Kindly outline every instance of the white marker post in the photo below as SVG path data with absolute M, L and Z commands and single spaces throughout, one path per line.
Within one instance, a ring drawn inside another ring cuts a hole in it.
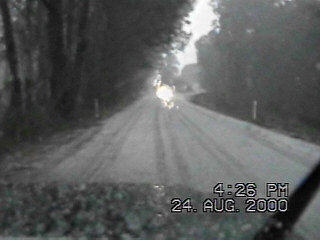
M 257 118 L 257 101 L 255 100 L 253 101 L 252 110 L 252 118 L 255 122 Z
M 101 117 L 100 116 L 99 103 L 98 99 L 95 99 L 94 102 L 95 116 L 97 118 Z

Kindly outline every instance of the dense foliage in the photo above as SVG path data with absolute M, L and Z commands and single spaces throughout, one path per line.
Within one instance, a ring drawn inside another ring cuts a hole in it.
M 258 104 L 258 120 L 263 121 L 268 115 L 275 115 L 284 120 L 297 119 L 311 126 L 320 128 L 320 54 L 320 6 L 319 1 L 311 0 L 290 1 L 266 0 L 222 0 L 213 2 L 213 10 L 219 17 L 212 32 L 197 42 L 199 64 L 203 70 L 202 84 L 209 91 L 210 99 L 215 105 L 241 112 L 249 116 L 252 108 L 252 103 L 256 100 Z
M 137 239 L 200 239 L 207 240 L 252 239 L 255 233 L 262 225 L 266 218 L 261 215 L 218 213 L 201 213 L 200 208 L 203 201 L 210 196 L 181 186 L 171 187 L 129 184 L 112 184 L 55 185 L 33 184 L 16 185 L 0 184 L 0 196 L 1 200 L 0 211 L 0 235 L 4 237 L 37 237 L 42 239 L 55 238 L 63 236 L 68 238 L 101 239 L 101 238 L 126 240 Z M 171 199 L 177 197 L 184 199 L 191 197 L 193 206 L 199 206 L 199 213 L 171 213 Z M 293 235 L 291 239 L 303 240 L 304 238 Z
M 113 105 L 125 97 L 133 98 L 138 95 L 137 91 L 143 88 L 145 80 L 160 63 L 162 54 L 174 47 L 174 43 L 183 42 L 185 35 L 182 28 L 188 14 L 192 7 L 193 0 L 113 0 L 109 1 L 71 0 L 1 0 L 2 30 L 3 34 L 2 49 L 7 55 L 1 54 L 2 61 L 7 60 L 10 76 L 8 74 L 0 81 L 6 81 L 6 88 L 2 92 L 3 96 L 10 95 L 2 123 L 2 128 L 5 134 L 19 138 L 33 134 L 33 130 L 40 129 L 56 118 L 72 118 L 83 109 L 93 109 L 94 105 L 105 106 Z

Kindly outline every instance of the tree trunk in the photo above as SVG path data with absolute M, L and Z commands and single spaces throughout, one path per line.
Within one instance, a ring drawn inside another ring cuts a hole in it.
M 64 30 L 62 15 L 63 6 L 61 0 L 50 1 L 46 0 L 42 0 L 42 1 L 48 10 L 48 44 L 50 60 L 52 65 L 52 71 L 50 80 L 51 92 L 51 98 L 54 105 L 54 109 L 62 116 L 67 117 L 71 116 L 76 107 L 77 99 L 79 94 L 83 61 L 84 54 L 86 47 L 85 31 L 88 19 L 89 7 L 89 1 L 87 0 L 81 2 L 81 10 L 79 18 L 79 22 L 78 31 L 75 37 L 68 36 L 68 39 L 76 39 L 76 44 L 75 57 L 73 62 L 72 56 L 67 57 L 66 55 L 67 49 L 65 49 L 64 40 Z M 76 24 L 69 19 L 69 24 Z M 73 28 L 73 26 L 67 26 L 69 30 Z M 68 46 L 72 45 L 69 41 Z M 71 9 L 68 11 L 72 11 L 75 9 Z M 73 33 L 69 31 L 68 34 Z
M 48 43 L 49 57 L 51 64 L 51 75 L 49 81 L 51 93 L 51 102 L 55 111 L 57 111 L 60 115 L 64 115 L 65 110 L 62 97 L 66 84 L 66 63 L 67 65 L 66 57 L 64 53 L 63 25 L 62 14 L 62 0 L 53 0 L 55 1 L 42 0 L 42 2 L 46 7 L 48 11 L 48 21 L 47 25 L 48 33 Z
M 86 50 L 87 46 L 86 31 L 88 21 L 89 13 L 89 9 L 90 5 L 89 0 L 84 0 L 81 7 L 80 18 L 77 35 L 76 39 L 78 39 L 76 46 L 75 59 L 73 66 L 72 76 L 71 77 L 71 83 L 69 87 L 69 92 L 70 112 L 77 110 L 78 100 L 82 89 L 83 81 L 82 76 L 83 68 L 84 54 Z
M 32 0 L 27 0 L 26 3 L 26 27 L 27 31 L 25 31 L 25 38 L 24 43 L 27 43 L 27 47 L 23 46 L 24 59 L 25 63 L 25 72 L 24 76 L 25 86 L 24 92 L 25 90 L 25 108 L 27 111 L 33 107 L 33 100 L 32 91 L 35 79 L 34 68 L 34 60 L 33 55 L 35 50 L 34 29 L 32 21 L 33 16 L 32 9 Z
M 13 81 L 13 85 L 11 97 L 11 106 L 15 112 L 16 111 L 18 112 L 16 113 L 21 113 L 22 107 L 22 95 L 21 84 L 18 73 L 18 64 L 17 51 L 13 33 L 13 28 L 11 20 L 11 16 L 7 0 L 0 0 L 0 8 L 3 21 L 4 32 L 7 58 L 10 70 L 12 75 Z

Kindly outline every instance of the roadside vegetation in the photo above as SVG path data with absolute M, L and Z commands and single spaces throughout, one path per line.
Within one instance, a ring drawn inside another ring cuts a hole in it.
M 202 38 L 197 42 L 198 56 L 198 67 L 201 71 L 197 74 L 202 86 L 207 92 L 194 98 L 194 102 L 229 115 L 288 133 L 293 136 L 320 143 L 320 59 L 319 55 L 320 37 L 320 6 L 319 1 L 311 0 L 292 1 L 264 0 L 249 0 L 241 1 L 232 0 L 228 1 L 212 1 L 213 12 L 219 17 L 210 33 Z M 253 115 L 253 109 L 256 101 L 256 119 Z
M 163 60 L 163 53 L 167 52 L 186 41 L 187 34 L 181 29 L 192 6 L 193 0 L 179 0 L 175 1 L 165 0 L 148 1 L 122 0 L 103 1 L 77 0 L 0 0 L 1 27 L 2 36 L 0 45 L 0 154 L 19 142 L 36 139 L 44 133 L 50 132 L 55 129 L 68 127 L 72 122 L 84 117 L 93 116 L 122 103 L 131 101 L 139 96 L 139 92 L 144 89 L 146 81 Z
M 198 213 L 171 213 L 171 199 L 177 197 L 184 198 L 191 197 L 193 206 L 201 206 L 202 202 L 210 196 L 190 189 L 185 189 L 181 186 L 169 187 L 147 185 L 121 184 L 111 185 L 105 184 L 51 185 L 38 184 L 32 185 L 18 185 L 0 184 L 1 203 L 0 208 L 0 236 L 5 237 L 39 237 L 39 239 L 56 238 L 61 236 L 74 238 L 91 239 L 102 238 L 126 240 L 137 239 L 178 239 L 225 240 L 235 239 L 240 240 L 251 239 L 266 219 L 264 215 L 241 213 L 237 214 L 215 213 L 201 213 L 201 207 Z M 304 238 L 296 234 L 292 234 L 289 239 L 296 240 L 303 240 Z

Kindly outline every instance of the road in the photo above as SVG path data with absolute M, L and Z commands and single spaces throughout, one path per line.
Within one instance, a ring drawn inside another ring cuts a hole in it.
M 192 188 L 204 192 L 211 192 L 213 185 L 221 181 L 226 185 L 241 182 L 252 182 L 257 184 L 259 197 L 266 197 L 264 186 L 268 182 L 289 183 L 289 190 L 293 191 L 316 163 L 320 153 L 320 147 L 267 130 L 254 125 L 225 116 L 202 108 L 182 99 L 178 99 L 173 109 L 164 108 L 158 99 L 154 96 L 149 94 L 109 119 L 105 120 L 99 130 L 93 133 L 89 130 L 74 140 L 61 146 L 53 151 L 49 151 L 37 161 L 32 161 L 30 170 L 19 173 L 25 181 L 46 182 L 54 181 L 63 182 L 107 182 L 146 183 L 168 185 L 179 185 Z M 320 210 L 320 198 L 318 194 L 311 204 L 298 225 L 297 232 L 308 233 L 309 239 L 317 239 L 320 233 L 318 226 L 320 218 L 315 209 Z

